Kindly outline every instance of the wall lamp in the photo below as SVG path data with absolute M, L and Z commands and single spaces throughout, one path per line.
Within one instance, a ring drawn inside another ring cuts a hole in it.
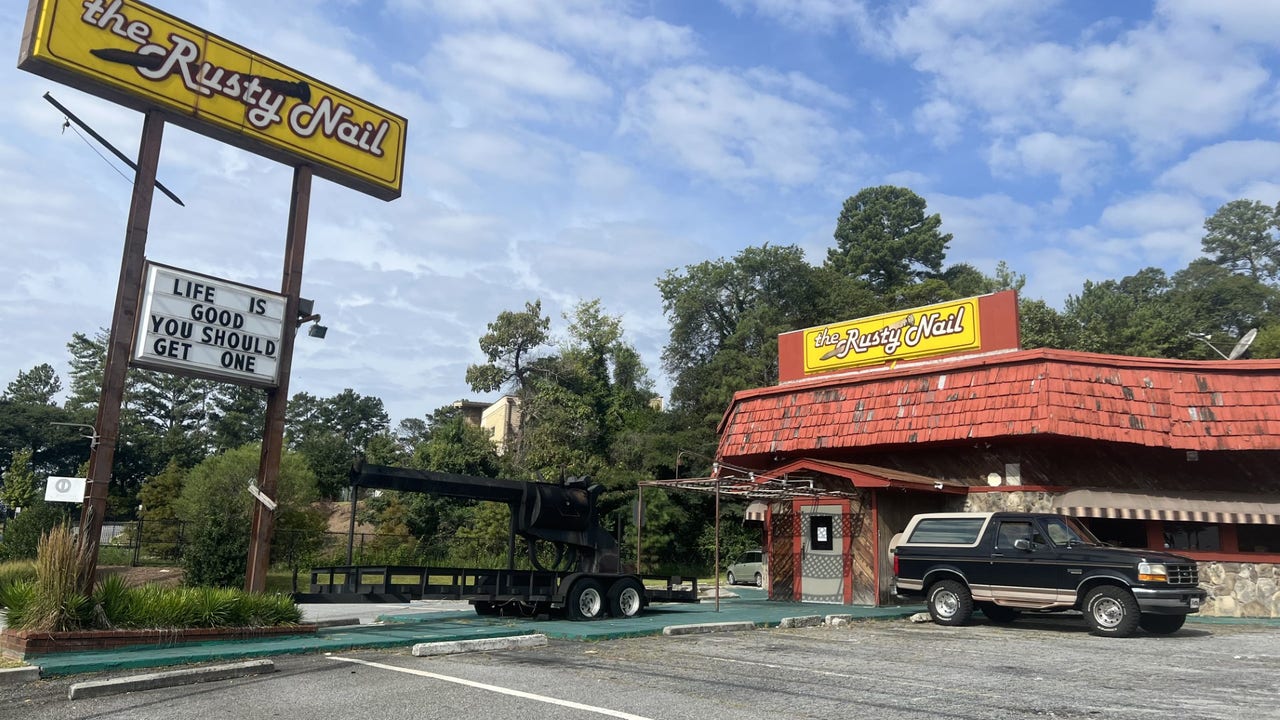
M 319 324 L 321 318 L 320 314 L 314 312 L 314 301 L 306 298 L 299 298 L 298 305 L 298 313 L 299 317 L 295 329 L 306 323 L 315 323 L 308 329 L 308 336 L 321 339 L 325 338 L 327 331 L 327 327 Z

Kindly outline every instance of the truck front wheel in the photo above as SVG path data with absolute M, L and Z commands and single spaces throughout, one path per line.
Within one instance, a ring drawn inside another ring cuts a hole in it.
M 1093 634 L 1102 636 L 1129 637 L 1136 631 L 1140 617 L 1140 610 L 1134 597 L 1127 589 L 1113 585 L 1102 585 L 1091 590 L 1086 596 L 1084 607 L 1084 616 Z
M 1145 631 L 1152 634 L 1171 634 L 1178 631 L 1184 624 L 1187 616 L 1183 614 L 1166 615 L 1149 613 L 1140 615 L 1139 626 Z
M 952 626 L 963 625 L 969 621 L 973 612 L 973 598 L 969 590 L 963 583 L 953 580 L 943 580 L 932 586 L 928 596 L 928 610 L 934 622 L 941 625 Z

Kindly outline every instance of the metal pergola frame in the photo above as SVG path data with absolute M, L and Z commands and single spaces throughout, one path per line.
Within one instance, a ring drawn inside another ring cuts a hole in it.
M 639 481 L 637 491 L 638 513 L 642 516 L 644 511 L 643 494 L 645 487 L 713 494 L 715 498 L 714 516 L 715 520 L 715 535 L 714 567 L 716 606 L 715 611 L 719 612 L 720 596 L 720 499 L 722 495 L 728 495 L 736 499 L 744 499 L 768 501 L 826 497 L 853 498 L 857 496 L 854 490 L 829 489 L 816 486 L 813 477 L 789 477 L 785 475 L 779 477 L 759 476 L 749 472 L 745 475 L 718 476 Z M 640 572 L 641 556 L 642 525 L 637 517 L 636 572 Z

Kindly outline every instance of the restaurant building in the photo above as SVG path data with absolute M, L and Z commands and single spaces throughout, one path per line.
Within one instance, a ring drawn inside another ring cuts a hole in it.
M 872 605 L 894 604 L 889 541 L 919 512 L 1006 510 L 1057 512 L 1082 518 L 1102 540 L 1131 547 L 1173 550 L 1197 560 L 1209 596 L 1204 615 L 1280 618 L 1280 360 L 1188 361 L 1018 348 L 1017 295 L 1010 291 L 785 334 L 779 337 L 780 384 L 736 393 L 720 424 L 715 485 L 724 493 L 753 499 L 748 511 L 765 523 L 768 589 L 773 599 Z

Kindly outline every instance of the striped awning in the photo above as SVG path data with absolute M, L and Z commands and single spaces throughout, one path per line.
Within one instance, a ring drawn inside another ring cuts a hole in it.
M 744 513 L 744 521 L 755 521 L 764 522 L 768 514 L 768 507 L 767 503 L 760 501 L 754 501 L 749 503 Z
M 1175 492 L 1134 492 L 1083 489 L 1066 492 L 1055 498 L 1051 507 L 1053 512 L 1078 517 L 1109 518 L 1211 523 L 1280 525 L 1280 497 L 1273 495 L 1256 495 L 1217 493 Z

